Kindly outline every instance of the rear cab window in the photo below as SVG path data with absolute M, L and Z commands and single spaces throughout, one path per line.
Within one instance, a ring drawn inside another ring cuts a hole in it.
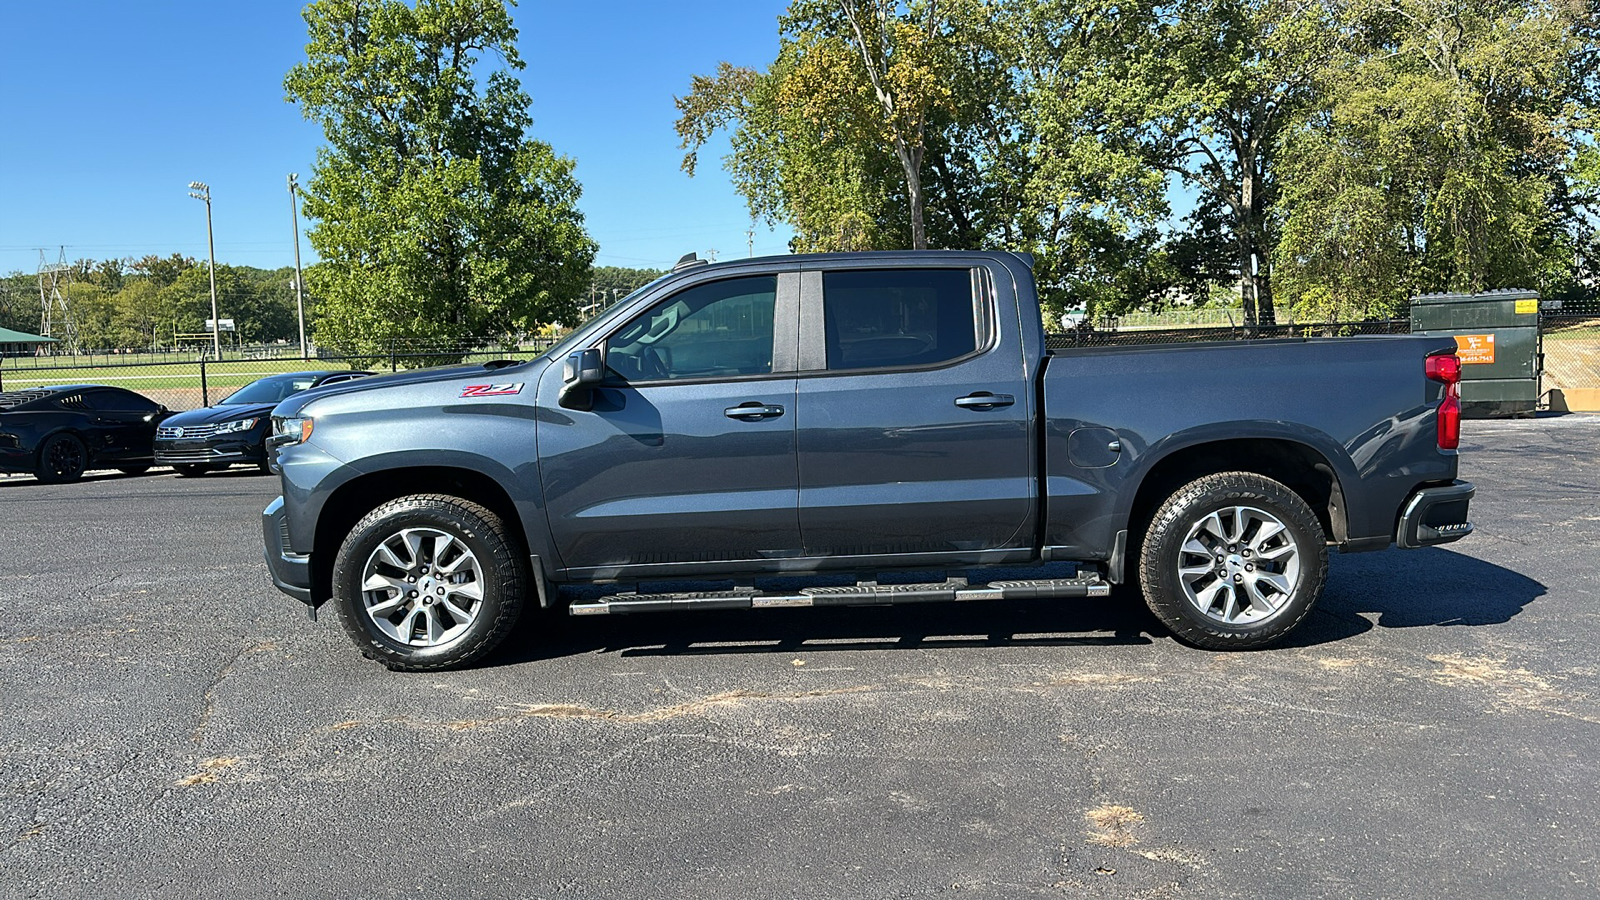
M 906 268 L 878 270 L 837 270 L 823 273 L 823 320 L 828 371 L 937 366 L 971 355 L 989 344 L 988 309 L 977 301 L 981 293 L 975 289 L 977 275 L 972 268 Z

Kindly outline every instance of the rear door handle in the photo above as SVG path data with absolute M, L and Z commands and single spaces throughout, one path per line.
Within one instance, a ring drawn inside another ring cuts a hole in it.
M 975 392 L 973 394 L 955 399 L 954 403 L 959 407 L 983 410 L 995 408 L 1011 406 L 1015 401 L 1013 396 L 1008 394 L 994 394 L 986 392 Z
M 723 411 L 726 417 L 748 421 L 753 421 L 782 416 L 784 412 L 784 407 L 777 405 L 763 404 L 757 401 L 750 401 L 738 406 L 727 408 Z

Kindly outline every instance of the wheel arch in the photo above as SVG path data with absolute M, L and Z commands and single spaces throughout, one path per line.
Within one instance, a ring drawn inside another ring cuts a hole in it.
M 311 558 L 311 574 L 313 597 L 331 598 L 334 559 L 345 538 L 360 519 L 383 503 L 412 494 L 448 494 L 484 506 L 500 518 L 517 545 L 516 550 L 526 559 L 529 553 L 527 536 L 516 503 L 507 489 L 495 478 L 479 470 L 449 465 L 412 465 L 367 472 L 343 482 L 324 499 L 317 519 Z M 541 578 L 543 573 L 535 572 L 535 578 Z
M 1167 449 L 1146 469 L 1131 499 L 1125 520 L 1129 533 L 1130 555 L 1160 504 L 1184 484 L 1209 474 L 1227 471 L 1251 472 L 1280 482 L 1305 500 L 1317 516 L 1325 534 L 1337 544 L 1348 540 L 1349 511 L 1343 482 L 1354 474 L 1340 472 L 1341 455 L 1296 436 L 1274 435 L 1199 438 Z

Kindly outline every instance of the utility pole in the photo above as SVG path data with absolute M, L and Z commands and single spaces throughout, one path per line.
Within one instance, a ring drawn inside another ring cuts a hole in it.
M 295 285 L 299 324 L 299 334 L 302 359 L 309 358 L 309 350 L 306 336 L 303 291 L 303 278 L 300 253 L 300 233 L 298 225 L 297 174 L 288 174 L 288 189 L 291 199 L 291 209 L 294 232 L 295 258 Z
M 220 324 L 216 297 L 214 244 L 209 186 L 202 182 L 194 181 L 189 183 L 190 197 L 205 201 L 208 236 L 208 253 L 212 315 L 212 328 L 216 361 L 221 362 L 220 333 Z

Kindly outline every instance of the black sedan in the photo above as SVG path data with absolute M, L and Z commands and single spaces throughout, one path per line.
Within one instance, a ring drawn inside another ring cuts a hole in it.
M 342 370 L 297 372 L 271 376 L 254 381 L 218 402 L 215 406 L 178 413 L 163 422 L 155 437 L 154 453 L 156 464 L 172 466 L 180 475 L 195 476 L 239 462 L 256 466 L 263 471 L 270 470 L 264 442 L 270 427 L 270 413 L 274 406 L 291 395 L 313 388 L 366 376 L 370 372 Z
M 130 474 L 141 474 L 153 464 L 153 439 L 157 428 L 170 414 L 166 408 L 134 392 L 120 388 L 94 385 L 64 385 L 0 393 L 0 471 L 30 473 L 44 483 L 63 483 L 77 480 L 89 468 L 114 468 Z

